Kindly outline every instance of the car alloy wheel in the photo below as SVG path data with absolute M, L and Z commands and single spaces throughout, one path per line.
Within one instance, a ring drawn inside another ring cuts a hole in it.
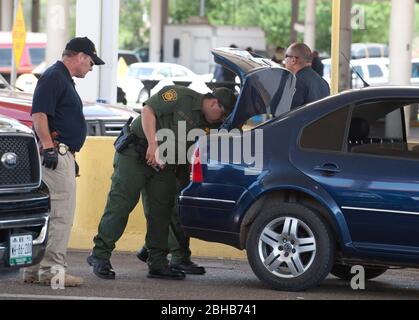
M 334 263 L 335 241 L 328 225 L 324 222 L 319 213 L 305 206 L 295 203 L 288 203 L 272 200 L 265 204 L 262 210 L 252 223 L 246 241 L 246 247 L 249 264 L 259 279 L 274 289 L 288 291 L 300 291 L 315 286 L 328 275 Z
M 316 241 L 312 231 L 304 222 L 297 218 L 285 216 L 272 220 L 262 231 L 259 240 L 258 250 L 260 258 L 268 270 L 279 277 L 288 278 L 297 277 L 305 272 L 312 265 L 316 251 Z

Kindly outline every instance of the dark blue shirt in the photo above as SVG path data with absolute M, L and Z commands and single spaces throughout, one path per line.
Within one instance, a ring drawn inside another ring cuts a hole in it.
M 292 102 L 291 109 L 298 107 L 305 104 L 319 100 L 330 95 L 330 89 L 328 83 L 318 74 L 310 67 L 305 67 L 296 73 L 296 90 Z
M 47 114 L 50 132 L 57 131 L 60 133 L 57 140 L 67 145 L 73 151 L 79 151 L 83 145 L 86 138 L 86 124 L 83 112 L 83 104 L 75 88 L 75 84 L 67 68 L 60 60 L 46 70 L 38 81 L 34 94 L 33 100 L 32 113 L 37 113 L 39 112 Z

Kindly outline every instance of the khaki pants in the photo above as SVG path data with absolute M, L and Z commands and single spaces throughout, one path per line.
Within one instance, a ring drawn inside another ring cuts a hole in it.
M 54 170 L 42 167 L 43 181 L 49 188 L 51 201 L 51 208 L 49 228 L 48 239 L 45 255 L 39 265 L 28 268 L 24 271 L 34 273 L 39 271 L 39 275 L 40 279 L 44 277 L 51 277 L 51 268 L 55 266 L 67 268 L 66 258 L 67 248 L 73 222 L 76 200 L 75 160 L 73 155 L 68 151 L 65 156 L 59 155 L 58 167 Z

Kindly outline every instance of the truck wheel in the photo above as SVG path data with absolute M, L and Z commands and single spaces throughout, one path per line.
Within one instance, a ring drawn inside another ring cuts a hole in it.
M 332 269 L 330 273 L 335 276 L 343 280 L 349 281 L 353 278 L 355 274 L 352 274 L 351 271 L 352 266 L 350 265 L 335 264 Z M 375 278 L 381 275 L 385 272 L 386 272 L 388 268 L 379 267 L 375 268 L 371 267 L 365 267 L 363 266 L 365 273 L 365 279 L 368 280 Z
M 276 203 L 265 207 L 261 213 L 255 220 L 250 229 L 246 243 L 247 255 L 250 266 L 259 279 L 274 289 L 286 291 L 300 291 L 315 286 L 327 276 L 331 269 L 334 262 L 335 242 L 328 227 L 318 215 L 310 209 L 301 205 L 293 203 Z

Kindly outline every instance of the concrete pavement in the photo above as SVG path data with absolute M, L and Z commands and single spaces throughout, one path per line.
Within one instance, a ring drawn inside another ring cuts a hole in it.
M 82 287 L 53 290 L 49 287 L 33 284 L 24 284 L 20 278 L 14 278 L 0 280 L 0 299 L 67 299 L 71 300 L 118 299 L 184 300 L 305 300 L 338 299 L 342 300 L 375 299 L 419 299 L 419 270 L 412 269 L 390 270 L 375 280 L 366 283 L 366 290 L 353 291 L 348 283 L 329 276 L 320 286 L 305 292 L 282 292 L 271 290 L 258 280 L 248 265 L 247 261 L 241 260 L 228 260 L 195 258 L 196 262 L 206 267 L 208 273 L 203 276 L 196 276 L 188 275 L 184 281 L 173 281 L 150 279 L 146 278 L 147 270 L 146 265 L 138 260 L 133 253 L 116 252 L 112 258 L 112 264 L 117 274 L 117 280 L 103 280 L 96 277 L 85 261 L 88 253 L 84 251 L 71 251 L 68 256 L 69 272 L 85 279 L 85 283 Z

